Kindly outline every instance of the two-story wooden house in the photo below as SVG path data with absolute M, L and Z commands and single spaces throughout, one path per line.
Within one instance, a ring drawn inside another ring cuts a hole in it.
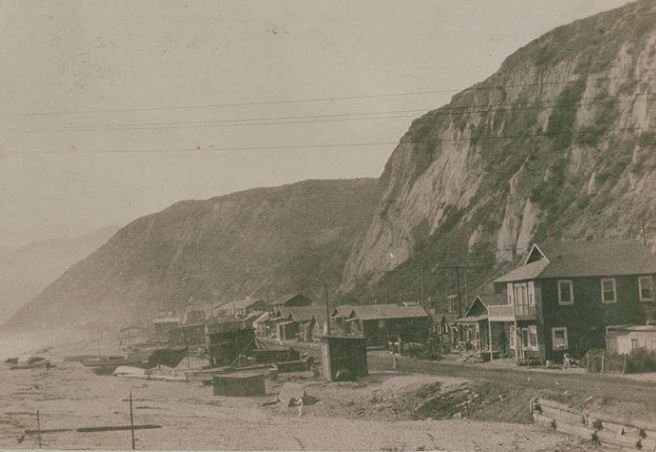
M 489 332 L 502 328 L 509 344 L 492 344 L 492 350 L 508 346 L 518 360 L 561 361 L 565 352 L 580 358 L 588 349 L 605 347 L 605 335 L 607 326 L 631 324 L 643 325 L 655 318 L 654 290 L 656 271 L 656 257 L 644 246 L 637 242 L 603 242 L 554 243 L 542 245 L 533 245 L 522 266 L 494 280 L 496 293 L 505 293 L 507 304 L 488 307 Z

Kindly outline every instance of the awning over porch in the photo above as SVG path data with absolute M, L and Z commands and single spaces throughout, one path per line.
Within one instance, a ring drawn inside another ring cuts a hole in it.
M 462 324 L 468 324 L 477 323 L 481 321 L 486 321 L 488 317 L 486 316 L 488 315 L 481 314 L 483 315 L 465 317 L 457 319 L 455 323 Z

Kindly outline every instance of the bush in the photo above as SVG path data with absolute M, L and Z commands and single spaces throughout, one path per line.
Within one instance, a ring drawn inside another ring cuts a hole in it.
M 588 372 L 597 373 L 601 371 L 602 356 L 604 356 L 604 372 L 619 372 L 634 373 L 651 372 L 656 371 L 656 351 L 649 351 L 645 349 L 637 349 L 626 355 L 622 355 L 614 353 L 608 353 L 603 350 L 591 350 L 586 354 L 585 361 L 585 367 Z
M 656 352 L 640 348 L 632 351 L 627 357 L 627 361 L 626 372 L 631 373 L 651 372 L 656 371 Z

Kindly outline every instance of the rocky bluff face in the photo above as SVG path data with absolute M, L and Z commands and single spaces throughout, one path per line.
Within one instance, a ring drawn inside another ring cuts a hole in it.
M 499 265 L 509 265 L 516 255 L 521 255 L 533 239 L 584 239 L 607 236 L 632 238 L 639 237 L 642 223 L 656 223 L 656 103 L 656 3 L 642 0 L 556 29 L 525 46 L 506 59 L 499 71 L 484 81 L 454 96 L 449 104 L 414 121 L 389 160 L 381 180 L 381 198 L 368 231 L 355 248 L 346 265 L 342 289 L 346 294 L 364 288 L 383 294 L 391 289 L 400 296 L 418 296 L 417 272 L 425 273 L 425 291 L 437 293 L 451 275 L 437 268 L 441 264 L 459 262 L 482 264 L 487 270 L 477 271 L 479 283 Z M 647 236 L 652 246 L 656 241 L 656 234 Z

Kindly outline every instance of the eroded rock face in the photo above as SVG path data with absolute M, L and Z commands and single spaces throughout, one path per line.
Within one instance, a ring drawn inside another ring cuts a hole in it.
M 641 222 L 656 223 L 656 183 L 656 2 L 641 1 L 564 26 L 538 38 L 506 59 L 499 71 L 483 82 L 456 95 L 449 104 L 414 121 L 392 155 L 381 179 L 382 198 L 367 233 L 356 245 L 346 265 L 342 290 L 347 293 L 363 282 L 375 287 L 386 270 L 397 268 L 400 275 L 408 268 L 433 268 L 441 262 L 468 259 L 492 266 L 510 262 L 535 239 L 584 239 L 601 236 L 635 238 L 641 235 Z M 649 244 L 656 243 L 656 234 L 648 235 Z M 400 276 L 396 288 L 404 292 Z

